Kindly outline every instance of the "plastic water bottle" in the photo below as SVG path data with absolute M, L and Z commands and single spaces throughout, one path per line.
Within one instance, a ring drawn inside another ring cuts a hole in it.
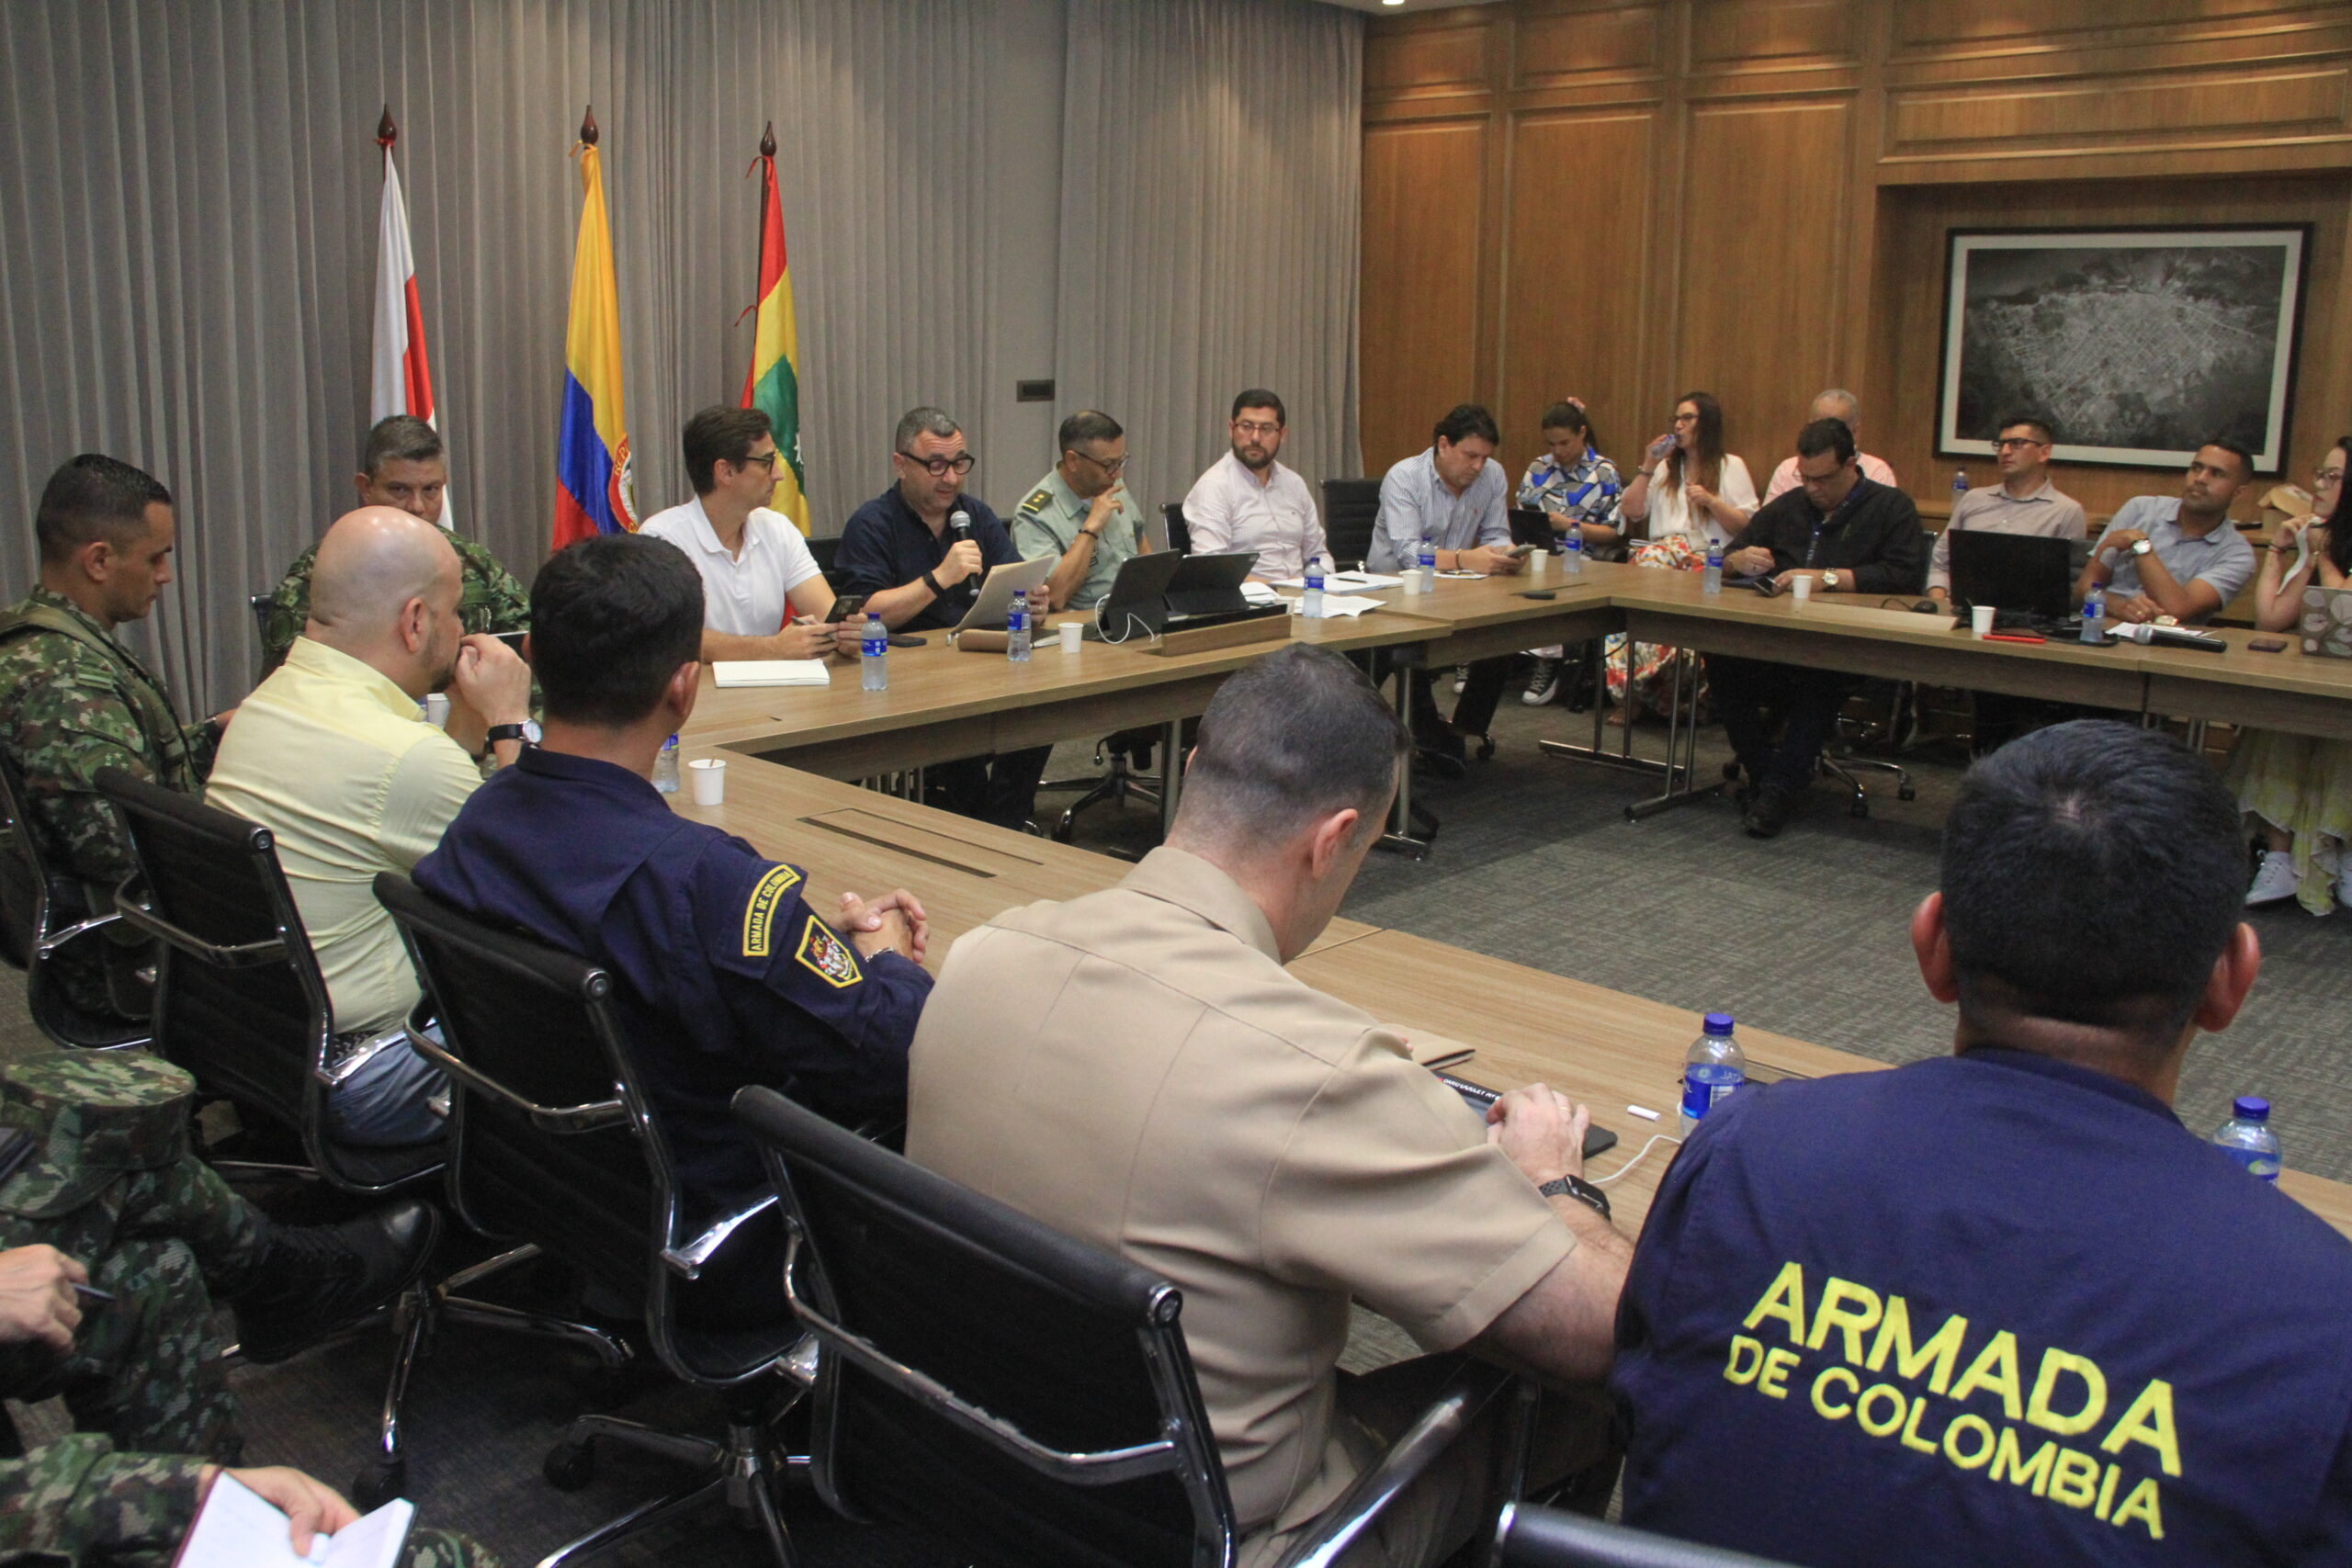
M 1325 615 L 1326 571 L 1323 558 L 1319 552 L 1308 558 L 1304 572 L 1305 591 L 1300 613 L 1306 618 L 1322 618 Z
M 2211 1142 L 2244 1165 L 2250 1174 L 2275 1184 L 2282 1165 L 2281 1145 L 2268 1123 L 2271 1106 L 2266 1099 L 2248 1096 L 2233 1100 L 2233 1115 L 2218 1129 Z
M 1722 592 L 1724 572 L 1724 548 L 1721 542 L 1711 539 L 1708 544 L 1702 578 L 1702 591 L 1706 595 L 1718 595 Z
M 1030 625 L 1029 604 L 1025 594 L 1016 593 L 1008 606 L 1007 635 L 1007 657 L 1011 662 L 1026 662 L 1032 660 L 1033 635 Z
M 1745 1084 L 1745 1055 L 1734 1038 L 1734 1020 L 1728 1013 L 1710 1012 L 1703 1017 L 1703 1032 L 1687 1051 L 1679 1121 L 1682 1134 L 1685 1138 L 1713 1105 Z
M 1959 502 L 1967 493 L 1970 487 L 1968 477 L 1964 467 L 1956 468 L 1951 485 L 1953 510 L 1957 513 Z
M 1424 592 L 1433 592 L 1436 575 L 1436 548 L 1431 538 L 1425 535 L 1420 542 L 1417 556 L 1417 563 Z
M 1577 575 L 1581 573 L 1583 563 L 1581 525 L 1574 523 L 1560 536 L 1563 574 L 1567 575 Z
M 667 739 L 656 759 L 651 781 L 658 791 L 664 794 L 677 794 L 681 784 L 678 738 L 673 734 Z
M 878 614 L 868 613 L 861 637 L 862 688 L 866 691 L 885 691 L 888 685 L 886 657 L 888 649 L 888 631 Z
M 2104 597 L 2102 586 L 2093 582 L 2086 590 L 2082 609 L 2080 642 L 2096 645 L 2103 643 Z

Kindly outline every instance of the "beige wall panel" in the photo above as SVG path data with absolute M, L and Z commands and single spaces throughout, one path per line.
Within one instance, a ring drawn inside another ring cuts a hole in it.
M 1810 396 L 1825 383 L 1858 379 L 1859 367 L 1839 367 L 1835 358 L 1844 256 L 1849 103 L 1810 101 L 1697 108 L 1691 113 L 1685 192 L 1679 333 L 1668 396 L 1696 388 L 1712 391 L 1724 401 L 1729 448 L 1745 457 L 1760 488 L 1770 468 L 1792 446 Z M 1658 423 L 1667 410 L 1649 410 L 1644 426 Z
M 1694 0 L 1690 56 L 1695 64 L 1715 66 L 1811 59 L 1850 60 L 1855 54 L 1858 38 L 1856 0 Z
M 1605 454 L 1630 463 L 1659 412 L 1643 404 L 1642 339 L 1651 295 L 1644 239 L 1654 223 L 1654 172 L 1658 111 L 1654 108 L 1520 117 L 1513 130 L 1506 249 L 1500 395 L 1496 412 L 1503 428 L 1502 459 L 1515 478 L 1541 449 L 1541 411 L 1565 395 L 1581 397 L 1601 433 Z
M 1377 477 L 1393 461 L 1426 446 L 1428 427 L 1453 403 L 1474 398 L 1478 333 L 1476 290 L 1487 121 L 1368 127 L 1364 141 L 1360 353 L 1363 398 L 1361 420 L 1365 471 Z
M 1657 70 L 1663 62 L 1664 6 L 1639 5 L 1531 15 L 1519 20 L 1511 62 L 1513 85 L 1523 87 L 1544 86 L 1562 77 L 1600 73 L 1621 73 Z

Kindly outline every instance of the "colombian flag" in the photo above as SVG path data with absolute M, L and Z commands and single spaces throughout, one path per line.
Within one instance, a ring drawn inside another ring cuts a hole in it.
M 797 413 L 797 333 L 784 231 L 774 170 L 772 129 L 757 162 L 763 177 L 754 344 L 740 406 L 759 408 L 769 416 L 775 442 L 786 460 L 776 468 L 771 507 L 791 519 L 805 536 L 809 531 Z
M 552 532 L 553 547 L 558 549 L 584 537 L 637 529 L 629 445 L 625 427 L 616 285 L 594 117 L 583 123 L 578 155 L 584 195 L 571 288 L 558 457 L 558 488 Z

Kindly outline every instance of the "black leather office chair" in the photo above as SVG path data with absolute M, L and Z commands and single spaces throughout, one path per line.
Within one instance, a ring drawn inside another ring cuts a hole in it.
M 1181 555 L 1190 554 L 1192 549 L 1191 537 L 1181 502 L 1166 502 L 1160 508 L 1167 534 L 1170 550 Z
M 786 1211 L 789 1237 L 784 1288 L 820 1345 L 810 1468 L 820 1496 L 851 1518 L 876 1517 L 944 1536 L 961 1554 L 1000 1568 L 1222 1568 L 1232 1563 L 1237 1534 L 1231 1502 L 1185 1344 L 1180 1292 L 1149 1271 L 1067 1236 L 865 1141 L 763 1088 L 739 1090 L 734 1111 L 761 1141 Z M 1358 1481 L 1282 1562 L 1324 1562 L 1369 1526 L 1385 1504 L 1511 1385 L 1500 1371 L 1474 1364 Z
M 110 942 L 103 929 L 120 921 L 112 906 L 82 913 L 84 895 L 78 881 L 46 865 L 28 819 L 28 796 L 20 772 L 5 753 L 0 753 L 0 810 L 6 811 L 5 843 L 0 843 L 0 958 L 25 971 L 28 1009 L 37 1026 L 51 1040 L 67 1048 L 114 1049 L 146 1045 L 150 1025 L 88 1014 L 69 1000 L 56 973 L 61 954 L 75 945 Z
M 1375 479 L 1327 479 L 1321 481 L 1326 546 L 1338 567 L 1361 566 L 1368 558 L 1377 520 L 1380 480 Z
M 1562 1510 L 1513 1503 L 1505 1506 L 1498 1521 L 1496 1539 L 1502 1568 L 1785 1568 L 1785 1564 L 1740 1552 L 1680 1541 Z
M 831 581 L 841 543 L 840 535 L 820 536 L 809 536 L 806 542 L 811 556 L 821 572 Z
M 616 981 L 605 971 L 522 935 L 462 915 L 393 874 L 379 874 L 375 892 L 394 919 L 443 1023 L 444 1045 L 419 1044 L 454 1080 L 447 1197 L 461 1219 L 483 1234 L 531 1241 L 570 1265 L 605 1293 L 640 1307 L 649 1340 L 665 1369 L 684 1382 L 724 1392 L 729 1410 L 725 1441 L 593 1413 L 577 1417 L 543 1467 L 550 1483 L 571 1491 L 592 1479 L 596 1441 L 605 1438 L 686 1462 L 695 1471 L 686 1485 L 621 1516 L 543 1559 L 540 1568 L 584 1559 L 690 1510 L 722 1501 L 759 1528 L 781 1568 L 797 1562 L 775 1490 L 786 1461 L 775 1447 L 774 1422 L 806 1389 L 813 1370 L 813 1346 L 793 1357 L 803 1337 L 778 1292 L 774 1329 L 698 1330 L 678 1323 L 679 1281 L 697 1278 L 720 1244 L 775 1204 L 768 1196 L 690 1235 L 682 1208 L 667 1138 L 637 1077 Z
M 112 768 L 97 781 L 127 828 L 141 870 L 144 902 L 117 901 L 123 919 L 159 942 L 153 1049 L 193 1075 L 200 1089 L 299 1134 L 308 1168 L 218 1165 L 223 1176 L 312 1175 L 346 1193 L 373 1195 L 413 1187 L 435 1177 L 444 1166 L 443 1143 L 392 1149 L 355 1147 L 334 1138 L 326 1099 L 337 1064 L 331 1007 L 315 957 L 277 858 L 271 830 Z M 626 1348 L 607 1334 L 461 1296 L 461 1290 L 537 1254 L 518 1249 L 407 1292 L 391 1313 L 395 1351 L 379 1423 L 378 1452 L 353 1484 L 354 1496 L 370 1507 L 402 1493 L 406 1483 L 403 1410 L 407 1383 L 431 1326 L 460 1324 L 543 1335 L 586 1346 L 613 1364 L 627 1357 Z

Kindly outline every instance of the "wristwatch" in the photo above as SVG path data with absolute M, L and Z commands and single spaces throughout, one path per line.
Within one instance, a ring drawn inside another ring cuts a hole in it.
M 485 746 L 492 746 L 502 741 L 518 741 L 526 746 L 537 746 L 540 742 L 542 732 L 540 725 L 536 721 L 527 719 L 520 723 L 507 723 L 490 726 L 485 731 Z
M 2143 537 L 2135 541 L 2130 547 L 2130 553 L 2136 557 L 2144 556 L 2152 552 L 2154 548 L 2153 542 Z
M 1824 571 L 1821 578 L 1822 586 L 1825 591 L 1836 592 L 1841 581 L 1840 573 L 1838 570 L 1832 569 Z
M 1606 1220 L 1611 1217 L 1610 1199 L 1604 1190 L 1577 1176 L 1566 1175 L 1540 1186 L 1539 1192 L 1545 1197 L 1569 1196 L 1593 1209 Z
M 921 575 L 920 581 L 929 589 L 935 597 L 944 597 L 947 591 L 935 578 L 932 570 L 926 569 Z

